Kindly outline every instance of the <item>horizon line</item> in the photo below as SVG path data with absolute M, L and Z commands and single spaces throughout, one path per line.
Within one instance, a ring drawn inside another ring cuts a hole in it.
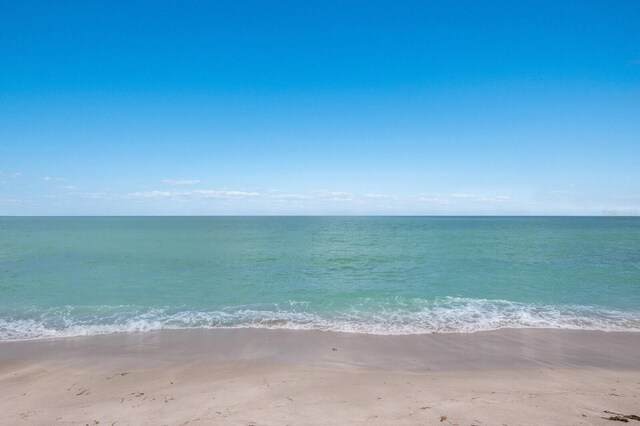
M 339 217 L 347 218 L 351 217 L 355 218 L 360 217 L 452 217 L 458 217 L 462 218 L 467 217 L 565 217 L 569 218 L 574 217 L 596 218 L 598 217 L 605 218 L 640 217 L 638 214 L 632 215 L 618 214 L 620 215 L 603 214 L 599 215 L 587 214 L 514 214 L 442 214 L 409 214 L 405 215 L 399 214 L 310 214 L 303 215 L 299 214 L 234 214 L 190 215 L 186 214 L 164 215 L 139 215 L 133 214 L 129 215 L 125 214 L 121 215 L 4 215 L 0 214 L 0 218 L 45 218 L 49 217 L 54 218 L 106 218 L 111 217 L 118 218 L 135 217 L 139 218 L 148 217 L 168 218 L 169 217 L 209 217 L 213 218 L 234 217 Z

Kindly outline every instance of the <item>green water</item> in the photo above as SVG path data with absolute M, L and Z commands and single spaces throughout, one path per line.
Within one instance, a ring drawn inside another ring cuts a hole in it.
M 177 217 L 114 217 L 22 218 L 0 217 L 0 340 L 187 327 L 278 327 L 386 333 L 467 332 L 507 327 L 542 327 L 617 330 L 640 330 L 640 217 Z

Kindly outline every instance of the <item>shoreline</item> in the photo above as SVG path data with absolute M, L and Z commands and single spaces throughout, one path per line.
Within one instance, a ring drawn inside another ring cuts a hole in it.
M 293 332 L 341 334 L 363 336 L 400 337 L 421 337 L 435 335 L 466 335 L 490 333 L 539 331 L 543 332 L 598 333 L 616 333 L 631 334 L 636 333 L 640 335 L 640 328 L 631 328 L 627 329 L 621 328 L 610 329 L 598 328 L 583 328 L 543 327 L 531 327 L 527 326 L 491 328 L 468 331 L 440 331 L 408 332 L 386 332 L 350 330 L 316 327 L 309 328 L 279 327 L 241 325 L 237 326 L 185 327 L 151 329 L 145 330 L 122 330 L 102 332 L 91 334 L 51 335 L 32 337 L 6 339 L 0 339 L 0 345 L 4 343 L 32 342 L 58 340 L 79 339 L 120 335 L 138 335 L 150 333 L 199 332 L 237 331 L 242 332 L 248 331 L 283 332 Z
M 612 424 L 606 411 L 627 415 L 640 415 L 640 333 L 537 329 L 507 329 L 466 334 L 438 334 L 393 336 L 317 331 L 250 329 L 198 329 L 194 330 L 170 330 L 7 342 L 0 342 L 0 407 L 4 414 L 1 424 L 247 424 L 477 424 Z
M 329 366 L 357 358 L 362 360 L 362 367 L 394 369 L 415 369 L 470 370 L 500 368 L 521 368 L 555 364 L 571 368 L 588 367 L 614 369 L 640 369 L 640 360 L 634 356 L 640 352 L 640 333 L 631 331 L 566 330 L 560 329 L 504 329 L 466 333 L 440 333 L 405 335 L 382 335 L 333 331 L 245 328 L 215 328 L 211 329 L 170 329 L 142 332 L 127 332 L 87 336 L 59 337 L 28 340 L 0 341 L 0 363 L 19 359 L 24 361 L 57 363 L 71 356 L 100 357 L 107 353 L 113 356 L 143 356 L 154 355 L 156 359 L 179 363 L 207 360 L 218 362 L 236 361 L 297 363 L 302 365 Z

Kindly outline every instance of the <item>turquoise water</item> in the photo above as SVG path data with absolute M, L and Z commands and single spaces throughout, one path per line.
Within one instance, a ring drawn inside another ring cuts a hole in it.
M 509 327 L 535 327 L 640 331 L 640 218 L 604 217 L 157 217 L 4 218 L 0 218 L 0 340 L 4 340 L 191 327 L 260 327 L 334 330 L 389 334 L 444 332 L 469 332 Z

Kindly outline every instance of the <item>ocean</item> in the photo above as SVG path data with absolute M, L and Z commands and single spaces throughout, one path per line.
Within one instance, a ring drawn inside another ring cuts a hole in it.
M 0 217 L 0 341 L 187 328 L 244 327 L 328 330 L 380 334 L 465 333 L 506 328 L 549 328 L 621 331 L 640 331 L 640 217 Z

